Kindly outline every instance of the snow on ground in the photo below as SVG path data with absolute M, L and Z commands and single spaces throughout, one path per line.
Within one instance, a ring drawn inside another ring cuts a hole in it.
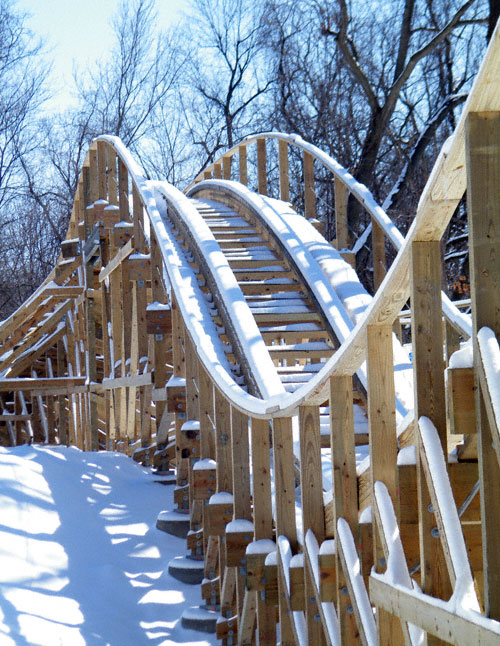
M 122 454 L 82 452 L 75 448 L 57 447 L 21 446 L 0 449 L 0 646 L 126 646 L 187 644 L 202 646 L 216 644 L 215 636 L 183 629 L 180 620 L 183 610 L 201 603 L 199 585 L 189 586 L 174 579 L 167 573 L 168 561 L 175 556 L 186 553 L 185 541 L 155 529 L 156 518 L 161 510 L 173 508 L 173 487 L 156 483 L 150 470 L 142 467 Z

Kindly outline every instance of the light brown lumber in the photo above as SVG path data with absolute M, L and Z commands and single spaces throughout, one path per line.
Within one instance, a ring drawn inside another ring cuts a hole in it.
M 133 240 L 131 238 L 124 246 L 120 248 L 110 261 L 100 270 L 99 277 L 99 282 L 103 282 L 114 270 L 118 268 L 125 259 L 134 252 L 133 244 Z
M 447 447 L 446 404 L 444 378 L 443 343 L 441 304 L 441 254 L 439 241 L 417 241 L 412 243 L 411 264 L 411 284 L 412 336 L 414 375 L 415 407 L 415 418 L 419 419 L 423 415 L 429 417 L 437 429 L 441 444 L 446 455 Z M 426 593 L 439 598 L 447 599 L 451 593 L 451 588 L 442 547 L 440 541 L 432 537 L 431 531 L 436 524 L 434 516 L 430 511 L 431 499 L 420 462 L 417 458 L 417 470 L 421 569 L 422 575 L 422 589 Z M 431 636 L 428 641 L 430 645 L 443 643 Z
M 55 326 L 68 311 L 72 308 L 73 304 L 70 300 L 60 307 L 24 338 L 22 343 L 16 348 L 12 352 L 9 356 L 0 363 L 0 370 L 3 371 L 9 366 L 14 366 L 15 360 L 18 357 L 35 344 L 45 334 L 50 332 L 51 328 Z
M 231 433 L 231 429 L 230 406 L 226 399 L 215 388 L 215 416 L 216 438 L 217 489 L 218 492 L 233 492 L 232 464 L 231 457 L 231 443 L 230 439 Z
M 17 391 L 34 391 L 55 388 L 61 388 L 72 387 L 86 384 L 86 377 L 55 377 L 53 378 L 12 378 L 0 379 L 0 392 Z
M 330 377 L 330 441 L 331 445 L 334 523 L 336 529 L 338 518 L 342 517 L 346 520 L 354 536 L 358 536 L 358 503 L 354 427 L 352 384 L 352 377 L 348 376 Z M 339 550 L 336 550 L 335 556 L 336 566 L 336 585 L 337 589 L 336 604 L 341 639 L 341 643 L 354 646 L 359 643 L 359 632 L 357 628 L 354 614 L 348 611 L 349 606 L 353 605 L 347 590 L 347 583 L 340 559 Z
M 215 459 L 215 440 L 214 417 L 214 387 L 210 377 L 200 361 L 198 361 L 198 379 L 200 416 L 199 420 L 200 424 L 200 457 L 203 459 L 210 458 Z
M 308 219 L 312 219 L 316 217 L 316 199 L 314 185 L 314 160 L 312 155 L 308 152 L 304 150 L 303 161 L 304 185 L 304 197 L 305 217 Z
M 290 198 L 289 191 L 289 174 L 288 151 L 288 143 L 283 140 L 279 140 L 278 149 L 279 147 L 279 175 L 280 197 L 281 200 L 288 202 Z
M 347 249 L 349 245 L 348 223 L 347 210 L 349 193 L 346 185 L 341 180 L 336 177 L 335 180 L 335 213 L 336 235 L 336 241 L 337 249 Z
M 397 474 L 397 441 L 396 428 L 393 347 L 392 325 L 383 325 L 379 326 L 368 326 L 367 335 L 368 411 L 369 425 L 370 460 L 372 492 L 375 481 L 382 481 L 387 487 L 398 516 L 399 514 L 399 504 Z M 382 610 L 377 613 L 377 626 L 380 642 L 395 645 L 404 643 L 400 622 Z M 385 558 L 381 542 L 378 537 L 375 523 L 373 530 L 374 564 L 377 571 L 383 571 L 385 567 Z
M 481 372 L 481 359 L 477 341 L 477 332 L 484 326 L 489 326 L 500 338 L 500 225 L 498 213 L 500 200 L 499 190 L 500 182 L 500 112 L 470 112 L 467 124 L 467 192 L 470 250 L 471 282 L 471 298 L 473 306 L 473 345 L 476 386 Z M 492 429 L 489 423 L 481 388 L 477 388 L 476 402 L 478 437 L 483 543 L 484 601 L 487 616 L 500 620 L 500 551 L 497 546 L 500 533 L 500 470 L 492 439 Z M 496 34 L 498 43 L 499 29 L 497 24 Z
M 234 518 L 252 520 L 251 508 L 249 450 L 249 430 L 248 417 L 235 408 L 231 406 L 231 454 L 233 474 Z
M 271 476 L 270 453 L 270 426 L 268 420 L 253 418 L 251 423 L 253 504 L 253 519 L 255 530 L 255 540 L 267 538 L 272 538 L 272 525 Z M 273 646 L 276 642 L 276 613 L 274 607 L 266 603 L 258 593 L 257 598 L 257 629 L 260 643 L 264 646 Z
M 238 147 L 239 159 L 239 180 L 241 184 L 247 185 L 248 181 L 247 168 L 247 149 L 246 145 L 241 145 Z
M 275 418 L 273 422 L 273 450 L 276 505 L 276 522 L 277 534 L 286 536 L 293 550 L 297 550 L 297 537 L 295 521 L 295 485 L 293 443 L 291 418 Z
M 383 229 L 372 216 L 372 238 L 373 260 L 373 269 L 374 289 L 377 290 L 385 277 L 386 273 L 385 233 Z
M 129 191 L 128 187 L 129 183 L 127 167 L 122 160 L 118 157 L 118 186 L 119 190 L 118 197 L 118 203 L 120 211 L 120 215 L 121 221 L 130 221 L 129 206 Z
M 479 621 L 475 622 L 471 613 L 470 619 L 458 614 L 446 602 L 435 603 L 433 599 L 419 592 L 407 589 L 401 586 L 395 587 L 378 578 L 370 576 L 370 595 L 373 601 L 380 607 L 404 620 L 421 627 L 442 643 L 450 643 L 459 646 L 470 646 L 474 644 L 485 646 L 497 646 L 500 642 L 500 625 L 495 621 L 488 626 L 488 621 L 478 615 Z
M 222 161 L 223 163 L 223 179 L 228 180 L 232 179 L 231 178 L 231 167 L 232 157 L 230 156 L 225 156 Z
M 101 140 L 97 142 L 97 152 L 98 174 L 98 199 L 107 199 L 107 177 L 106 142 Z
M 323 542 L 325 536 L 322 479 L 319 406 L 302 406 L 299 410 L 300 448 L 301 495 L 303 518 L 303 536 L 309 529 L 313 531 L 319 543 Z
M 238 643 L 242 646 L 248 646 L 253 645 L 256 620 L 257 592 L 245 590 L 241 618 L 238 623 Z
M 251 421 L 253 489 L 255 539 L 272 538 L 271 478 L 270 451 L 270 432 L 269 421 L 260 419 L 254 418 Z
M 267 178 L 266 155 L 266 140 L 260 137 L 257 141 L 257 163 L 258 185 L 258 192 L 262 195 L 267 195 Z
M 107 144 L 108 174 L 108 200 L 110 204 L 118 204 L 118 193 L 117 170 L 117 157 L 115 152 L 113 148 L 110 144 Z

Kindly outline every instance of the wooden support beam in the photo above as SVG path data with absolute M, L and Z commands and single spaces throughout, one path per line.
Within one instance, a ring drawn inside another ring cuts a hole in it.
M 288 143 L 283 140 L 279 140 L 279 177 L 280 195 L 280 199 L 287 202 L 290 200 L 289 189 L 289 174 L 288 151 Z
M 484 326 L 491 328 L 499 340 L 500 336 L 500 226 L 499 210 L 500 198 L 500 112 L 469 113 L 466 129 L 467 194 L 470 243 L 471 295 L 473 314 L 473 350 L 477 386 L 481 359 L 477 341 L 477 332 Z M 480 388 L 477 387 L 476 400 L 481 495 L 484 586 L 484 602 L 486 615 L 500 621 L 500 551 L 497 546 L 500 533 L 500 470 L 492 439 L 492 433 Z
M 258 192 L 263 195 L 267 195 L 267 176 L 266 153 L 266 140 L 262 138 L 257 139 L 257 163 L 258 185 Z
M 231 167 L 232 157 L 228 156 L 224 156 L 222 162 L 223 160 L 223 179 L 228 180 L 232 179 L 231 178 Z
M 344 518 L 348 524 L 354 536 L 358 536 L 358 516 L 356 463 L 354 429 L 353 400 L 353 390 L 352 377 L 348 376 L 330 377 L 330 439 L 332 463 L 333 503 L 334 517 L 333 522 L 335 529 L 339 518 Z M 336 574 L 336 606 L 341 639 L 341 643 L 356 645 L 359 641 L 359 633 L 357 628 L 354 614 L 350 611 L 353 605 L 348 592 L 346 578 L 340 560 L 339 550 L 335 550 Z
M 373 278 L 375 291 L 378 289 L 386 275 L 386 264 L 385 241 L 385 235 L 384 230 L 372 216 L 372 238 L 373 260 Z
M 415 403 L 415 416 L 417 420 L 423 415 L 430 418 L 437 430 L 443 451 L 447 451 L 446 404 L 445 396 L 441 302 L 441 254 L 439 241 L 417 241 L 412 244 L 411 261 L 411 293 L 412 327 Z M 420 548 L 420 555 L 423 592 L 446 600 L 452 593 L 443 552 L 440 541 L 432 536 L 432 531 L 436 524 L 431 500 L 420 460 L 417 460 Z M 429 645 L 444 643 L 430 636 Z
M 308 219 L 312 219 L 316 217 L 316 200 L 314 184 L 314 160 L 312 155 L 304 150 L 303 161 L 304 185 L 304 205 L 305 217 Z
M 319 406 L 301 406 L 299 410 L 300 456 L 301 494 L 303 521 L 303 535 L 306 536 L 308 530 L 312 530 L 317 542 L 323 542 L 325 536 L 321 458 L 320 423 Z M 325 636 L 321 622 L 317 621 L 319 598 L 318 598 L 310 569 L 306 567 L 305 578 L 305 604 L 308 639 L 308 643 L 320 645 L 325 643 Z
M 239 180 L 241 184 L 248 185 L 247 162 L 247 149 L 246 145 L 241 145 L 238 147 L 239 161 Z
M 346 185 L 339 179 L 335 177 L 335 213 L 336 235 L 336 241 L 337 249 L 341 250 L 349 248 L 349 243 L 348 222 L 347 211 L 349 192 Z

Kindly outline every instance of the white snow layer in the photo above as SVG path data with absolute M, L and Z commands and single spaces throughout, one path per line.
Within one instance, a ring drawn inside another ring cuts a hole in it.
M 53 646 L 57 644 L 76 646 L 133 646 L 150 643 L 166 646 L 185 644 L 207 646 L 217 644 L 215 637 L 182 628 L 180 618 L 183 610 L 200 603 L 198 586 L 190 586 L 173 579 L 167 572 L 168 561 L 185 551 L 185 541 L 157 530 L 155 524 L 159 510 L 173 504 L 171 489 L 155 483 L 150 470 L 143 468 L 121 453 L 84 453 L 75 448 L 26 446 L 0 449 L 0 504 L 2 511 L 0 535 L 0 643 L 4 646 Z

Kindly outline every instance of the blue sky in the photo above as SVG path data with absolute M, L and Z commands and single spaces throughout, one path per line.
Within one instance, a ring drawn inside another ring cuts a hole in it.
M 26 23 L 32 31 L 43 38 L 50 53 L 50 57 L 53 61 L 53 77 L 54 87 L 58 92 L 58 96 L 49 103 L 49 108 L 67 104 L 72 100 L 68 90 L 71 84 L 73 64 L 83 67 L 90 61 L 100 58 L 105 58 L 113 38 L 110 22 L 119 5 L 119 0 L 17 0 L 19 9 L 32 15 Z M 181 17 L 182 10 L 187 7 L 188 0 L 156 0 L 159 26 L 164 28 Z

